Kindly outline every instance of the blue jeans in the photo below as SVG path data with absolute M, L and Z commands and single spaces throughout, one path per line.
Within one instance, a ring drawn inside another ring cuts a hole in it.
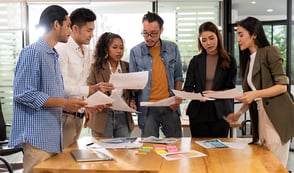
M 96 132 L 92 130 L 92 136 L 95 137 L 130 137 L 130 133 L 131 133 L 128 126 L 127 115 L 127 113 L 126 112 L 118 111 L 109 111 L 109 113 L 107 123 L 105 129 L 104 134 L 101 134 Z
M 182 131 L 180 118 L 177 112 L 172 110 L 168 107 L 149 107 L 145 123 L 144 128 L 142 131 L 142 137 L 147 137 L 152 136 L 159 137 L 159 129 L 161 128 L 162 131 L 166 138 L 167 137 L 182 137 Z

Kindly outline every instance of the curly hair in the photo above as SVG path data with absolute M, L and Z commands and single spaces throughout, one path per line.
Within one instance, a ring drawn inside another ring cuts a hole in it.
M 106 63 L 108 59 L 108 49 L 109 47 L 112 43 L 115 38 L 119 38 L 123 43 L 123 40 L 120 35 L 114 33 L 108 32 L 104 32 L 99 38 L 99 39 L 96 44 L 94 54 L 93 52 L 93 57 L 95 61 L 94 63 L 98 70 L 101 69 L 102 69 L 104 63 Z

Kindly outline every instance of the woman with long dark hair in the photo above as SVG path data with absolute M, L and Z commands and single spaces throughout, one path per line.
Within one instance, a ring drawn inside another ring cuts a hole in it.
M 262 145 L 266 146 L 278 159 L 285 167 L 288 159 L 290 139 L 294 136 L 294 104 L 287 90 L 287 85 L 289 84 L 289 80 L 285 73 L 283 66 L 283 60 L 278 48 L 270 45 L 267 39 L 261 22 L 257 18 L 249 17 L 243 20 L 242 20 L 237 23 L 237 31 L 238 35 L 237 39 L 240 50 L 240 59 L 242 59 L 241 68 L 244 74 L 242 87 L 244 92 L 242 96 L 235 99 L 243 103 L 242 107 L 236 113 L 228 115 L 227 120 L 230 122 L 238 120 L 241 115 L 249 108 L 253 134 L 253 144 L 258 142 Z
M 220 32 L 216 25 L 211 22 L 205 22 L 199 26 L 198 41 L 198 49 L 200 53 L 192 58 L 189 64 L 186 78 L 184 86 L 185 91 L 205 94 L 210 92 L 226 90 L 235 88 L 236 76 L 236 61 L 234 57 L 230 56 L 223 46 Z M 218 99 L 216 100 L 192 100 L 189 104 L 186 113 L 189 117 L 190 125 L 190 129 L 192 137 L 228 137 L 229 125 L 223 118 L 234 111 L 234 99 Z

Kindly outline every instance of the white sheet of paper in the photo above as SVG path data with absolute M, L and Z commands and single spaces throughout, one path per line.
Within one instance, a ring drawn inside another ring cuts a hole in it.
M 111 103 L 114 101 L 113 99 L 103 93 L 99 91 L 97 91 L 97 92 L 93 94 L 84 101 L 87 103 L 86 107 L 92 107 L 98 105 L 103 105 Z
M 228 142 L 222 142 L 228 146 L 230 147 L 228 148 L 239 149 L 243 149 L 247 146 L 249 145 L 246 143 L 242 143 Z
M 242 95 L 242 93 L 241 93 L 234 88 L 235 89 L 231 89 L 223 91 L 217 91 L 210 93 L 204 94 L 205 97 L 207 97 L 219 99 L 234 99 L 234 98 Z
M 111 98 L 115 101 L 112 102 L 112 106 L 110 108 L 114 110 L 123 111 L 135 113 L 137 113 L 137 111 L 128 106 L 128 105 L 122 97 L 117 94 L 113 94 L 109 97 Z
M 127 142 L 122 142 L 114 143 L 104 142 L 100 140 L 96 141 L 96 142 L 98 145 L 103 147 L 107 149 L 118 149 L 123 148 L 121 149 L 127 148 L 131 149 L 132 148 L 141 148 L 143 145 L 143 143 L 137 141 L 131 142 L 125 141 Z
M 148 71 L 142 71 L 142 72 L 124 73 L 115 73 L 110 76 L 109 84 L 110 83 L 112 83 L 116 89 L 144 89 L 144 88 L 146 85 L 148 78 Z
M 205 99 L 205 97 L 204 97 L 199 93 L 195 93 L 183 91 L 176 90 L 172 90 L 176 97 L 177 96 L 183 98 L 181 99 L 196 100 Z
M 170 97 L 156 102 L 140 102 L 140 105 L 143 106 L 170 106 L 170 105 L 175 103 L 174 97 Z

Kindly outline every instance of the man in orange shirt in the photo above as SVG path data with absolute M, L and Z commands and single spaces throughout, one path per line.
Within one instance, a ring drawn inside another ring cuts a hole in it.
M 144 15 L 142 20 L 143 26 L 142 36 L 144 37 L 145 41 L 132 48 L 130 54 L 130 62 L 129 67 L 130 72 L 149 71 L 149 79 L 145 88 L 136 93 L 137 103 L 144 101 L 148 101 L 155 102 L 173 96 L 172 89 L 181 90 L 183 81 L 182 70 L 182 65 L 178 46 L 174 43 L 169 41 L 161 40 L 160 36 L 163 31 L 163 19 L 158 14 L 149 12 Z M 139 114 L 138 121 L 139 126 L 142 131 L 142 137 L 154 136 L 159 138 L 159 127 L 166 137 L 181 137 L 182 135 L 181 124 L 178 109 L 181 102 L 181 98 L 175 97 L 175 103 L 167 107 L 142 107 L 137 104 L 138 111 L 143 112 Z

